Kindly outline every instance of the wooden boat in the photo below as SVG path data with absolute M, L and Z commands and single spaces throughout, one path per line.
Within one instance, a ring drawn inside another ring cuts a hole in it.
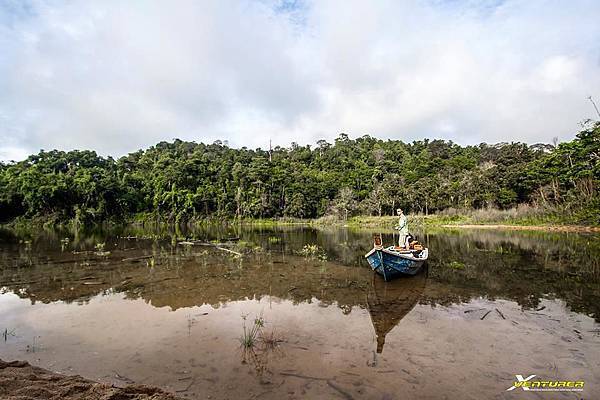
M 416 276 L 406 279 L 402 279 L 387 283 L 380 279 L 373 276 L 373 281 L 367 294 L 367 306 L 376 335 L 377 339 L 377 353 L 382 353 L 385 342 L 386 335 L 414 308 L 421 298 L 426 286 L 427 272 L 427 266 L 419 271 Z
M 368 253 L 365 256 L 372 269 L 383 277 L 386 282 L 398 277 L 407 275 L 411 276 L 417 274 L 428 258 L 428 249 L 424 248 L 419 250 L 405 250 L 394 246 L 390 246 L 386 248 L 382 245 L 381 237 L 376 235 L 375 240 L 374 248 Z

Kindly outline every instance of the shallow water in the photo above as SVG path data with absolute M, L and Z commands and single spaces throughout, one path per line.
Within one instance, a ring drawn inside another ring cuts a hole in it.
M 155 384 L 189 398 L 328 398 L 400 399 L 405 398 L 594 398 L 600 394 L 600 237 L 586 234 L 488 231 L 452 231 L 418 232 L 418 238 L 430 248 L 430 262 L 419 276 L 385 283 L 371 272 L 363 256 L 371 247 L 373 231 L 300 227 L 253 228 L 211 227 L 187 232 L 147 231 L 131 228 L 122 231 L 79 233 L 59 232 L 2 233 L 0 244 L 0 328 L 7 336 L 0 338 L 0 359 L 24 359 L 48 369 L 121 385 L 130 382 Z M 517 374 L 548 379 L 585 381 L 584 392 L 525 393 L 520 389 L 508 391 Z M 265 323 L 253 349 L 244 351 L 240 343 L 244 322 L 248 328 L 261 316 Z M 384 231 L 384 241 L 391 243 L 395 238 Z

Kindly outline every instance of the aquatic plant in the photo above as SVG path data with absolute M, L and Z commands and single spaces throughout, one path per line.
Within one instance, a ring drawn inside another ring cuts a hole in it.
M 271 236 L 268 238 L 268 242 L 273 244 L 282 242 L 280 237 L 272 236 Z
M 240 339 L 243 348 L 250 348 L 254 347 L 257 341 L 257 338 L 263 327 L 264 327 L 265 321 L 261 313 L 259 316 L 254 319 L 252 324 L 249 328 L 246 324 L 248 315 L 242 315 L 243 324 L 243 333 Z
M 21 242 L 25 245 L 25 250 L 27 251 L 31 251 L 32 247 L 32 241 L 30 240 L 25 240 Z
M 61 251 L 64 251 L 65 249 L 69 244 L 70 243 L 70 239 L 67 237 L 64 238 L 60 240 L 61 246 Z
M 303 246 L 303 249 L 298 252 L 298 254 L 308 258 L 317 258 L 322 261 L 326 261 L 327 259 L 327 253 L 321 248 L 318 245 L 314 244 L 308 244 Z
M 285 341 L 277 333 L 275 329 L 268 332 L 264 331 L 265 321 L 261 314 L 255 318 L 251 327 L 246 327 L 247 315 L 242 315 L 244 331 L 240 340 L 242 344 L 241 349 L 241 360 L 242 364 L 248 364 L 254 367 L 254 369 L 262 384 L 267 384 L 272 382 L 264 376 L 270 373 L 268 367 L 270 355 L 281 355 L 279 347 L 279 343 Z
M 453 261 L 449 263 L 448 266 L 453 269 L 463 269 L 465 268 L 465 264 L 461 262 L 457 261 Z
M 308 244 L 303 246 L 303 248 L 299 253 L 304 256 L 308 257 L 311 256 L 316 256 L 319 251 L 320 250 L 318 245 L 314 244 Z
M 106 256 L 110 255 L 110 253 L 109 251 L 105 251 L 105 243 L 103 242 L 101 243 L 97 243 L 95 246 L 96 252 L 93 254 L 100 256 Z
M 15 335 L 15 331 L 14 327 L 13 329 L 9 331 L 8 328 L 4 328 L 6 329 L 2 332 L 2 337 L 3 337 L 5 342 L 6 342 L 9 336 L 17 336 Z
M 146 266 L 149 268 L 154 268 L 156 263 L 155 260 L 154 256 L 153 256 L 148 259 L 146 259 Z

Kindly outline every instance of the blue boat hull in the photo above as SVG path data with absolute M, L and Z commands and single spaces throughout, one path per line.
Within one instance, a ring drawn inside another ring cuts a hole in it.
M 369 264 L 374 271 L 380 275 L 387 281 L 403 276 L 411 276 L 417 274 L 425 262 L 426 258 L 422 260 L 413 260 L 399 256 L 383 249 L 374 249 L 365 256 Z

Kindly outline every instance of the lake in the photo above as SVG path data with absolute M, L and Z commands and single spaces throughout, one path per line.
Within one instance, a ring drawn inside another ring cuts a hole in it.
M 130 227 L 117 230 L 82 232 L 58 231 L 0 232 L 0 359 L 19 359 L 54 371 L 121 385 L 134 382 L 159 386 L 186 398 L 315 399 L 391 399 L 414 398 L 430 399 L 533 398 L 590 398 L 600 394 L 600 235 L 588 234 L 474 230 L 433 230 L 417 233 L 417 238 L 430 248 L 430 259 L 424 271 L 417 276 L 386 283 L 372 272 L 363 256 L 371 248 L 373 233 L 382 233 L 386 244 L 398 239 L 389 231 L 302 226 L 210 226 L 181 231 Z M 584 392 L 524 393 L 521 387 L 507 392 L 519 375 L 549 380 L 585 381 Z M 256 320 L 259 326 L 252 347 L 242 347 L 242 336 L 254 328 Z

